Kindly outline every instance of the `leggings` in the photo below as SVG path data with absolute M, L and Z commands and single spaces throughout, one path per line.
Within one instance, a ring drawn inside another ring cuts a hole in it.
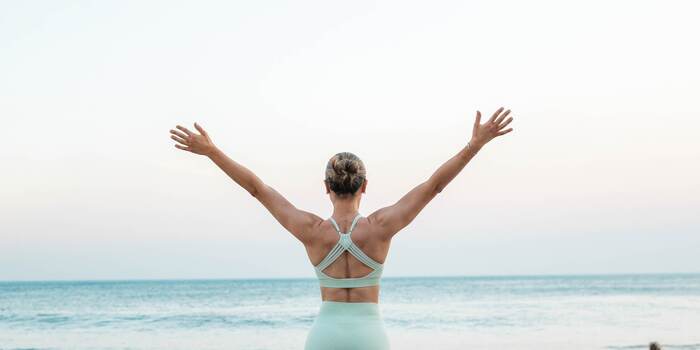
M 389 340 L 385 330 L 382 317 L 377 303 L 367 302 L 345 302 L 323 301 L 318 315 L 314 321 L 305 343 L 305 350 L 390 350 Z

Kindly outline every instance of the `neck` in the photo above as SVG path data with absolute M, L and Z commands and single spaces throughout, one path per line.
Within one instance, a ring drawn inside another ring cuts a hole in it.
M 334 208 L 333 211 L 332 216 L 336 218 L 343 218 L 354 217 L 359 211 L 360 198 L 358 196 L 351 198 L 345 199 L 341 199 L 337 198 L 333 203 Z

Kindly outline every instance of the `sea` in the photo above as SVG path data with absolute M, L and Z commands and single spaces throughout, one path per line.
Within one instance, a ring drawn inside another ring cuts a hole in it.
M 700 349 L 700 274 L 640 275 L 512 276 L 454 277 L 383 277 L 379 305 L 393 349 L 538 349 L 611 349 L 624 350 L 647 349 L 652 341 L 659 342 L 664 349 Z M 234 279 L 230 280 L 165 280 L 0 282 L 0 350 L 36 350 L 255 349 L 301 349 L 321 303 L 318 281 L 311 279 Z

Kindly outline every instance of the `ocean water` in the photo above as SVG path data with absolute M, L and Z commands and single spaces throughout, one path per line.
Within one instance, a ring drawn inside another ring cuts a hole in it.
M 419 278 L 383 278 L 380 306 L 393 349 L 627 349 L 646 349 L 650 341 L 658 341 L 667 349 L 700 349 L 700 275 L 617 275 L 609 276 L 459 277 Z M 310 279 L 259 279 L 251 280 L 116 281 L 38 282 L 0 282 L 0 349 L 102 350 L 111 349 L 300 349 L 321 303 L 317 281 Z

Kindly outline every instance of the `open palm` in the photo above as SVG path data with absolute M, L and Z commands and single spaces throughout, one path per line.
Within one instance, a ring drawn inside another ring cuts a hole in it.
M 496 137 L 506 134 L 512 131 L 512 128 L 505 129 L 506 126 L 512 122 L 513 118 L 511 117 L 505 118 L 510 114 L 510 110 L 506 110 L 505 113 L 503 106 L 494 112 L 490 119 L 483 124 L 481 124 L 481 115 L 480 111 L 477 111 L 476 117 L 473 128 L 472 137 L 472 143 L 479 147 L 484 145 Z
M 178 130 L 171 129 L 170 131 L 172 139 L 179 143 L 174 146 L 183 150 L 202 155 L 206 155 L 212 152 L 215 148 L 215 147 L 208 134 L 201 126 L 196 123 L 194 123 L 195 128 L 201 133 L 199 134 L 195 133 L 184 127 L 179 125 L 175 126 Z

